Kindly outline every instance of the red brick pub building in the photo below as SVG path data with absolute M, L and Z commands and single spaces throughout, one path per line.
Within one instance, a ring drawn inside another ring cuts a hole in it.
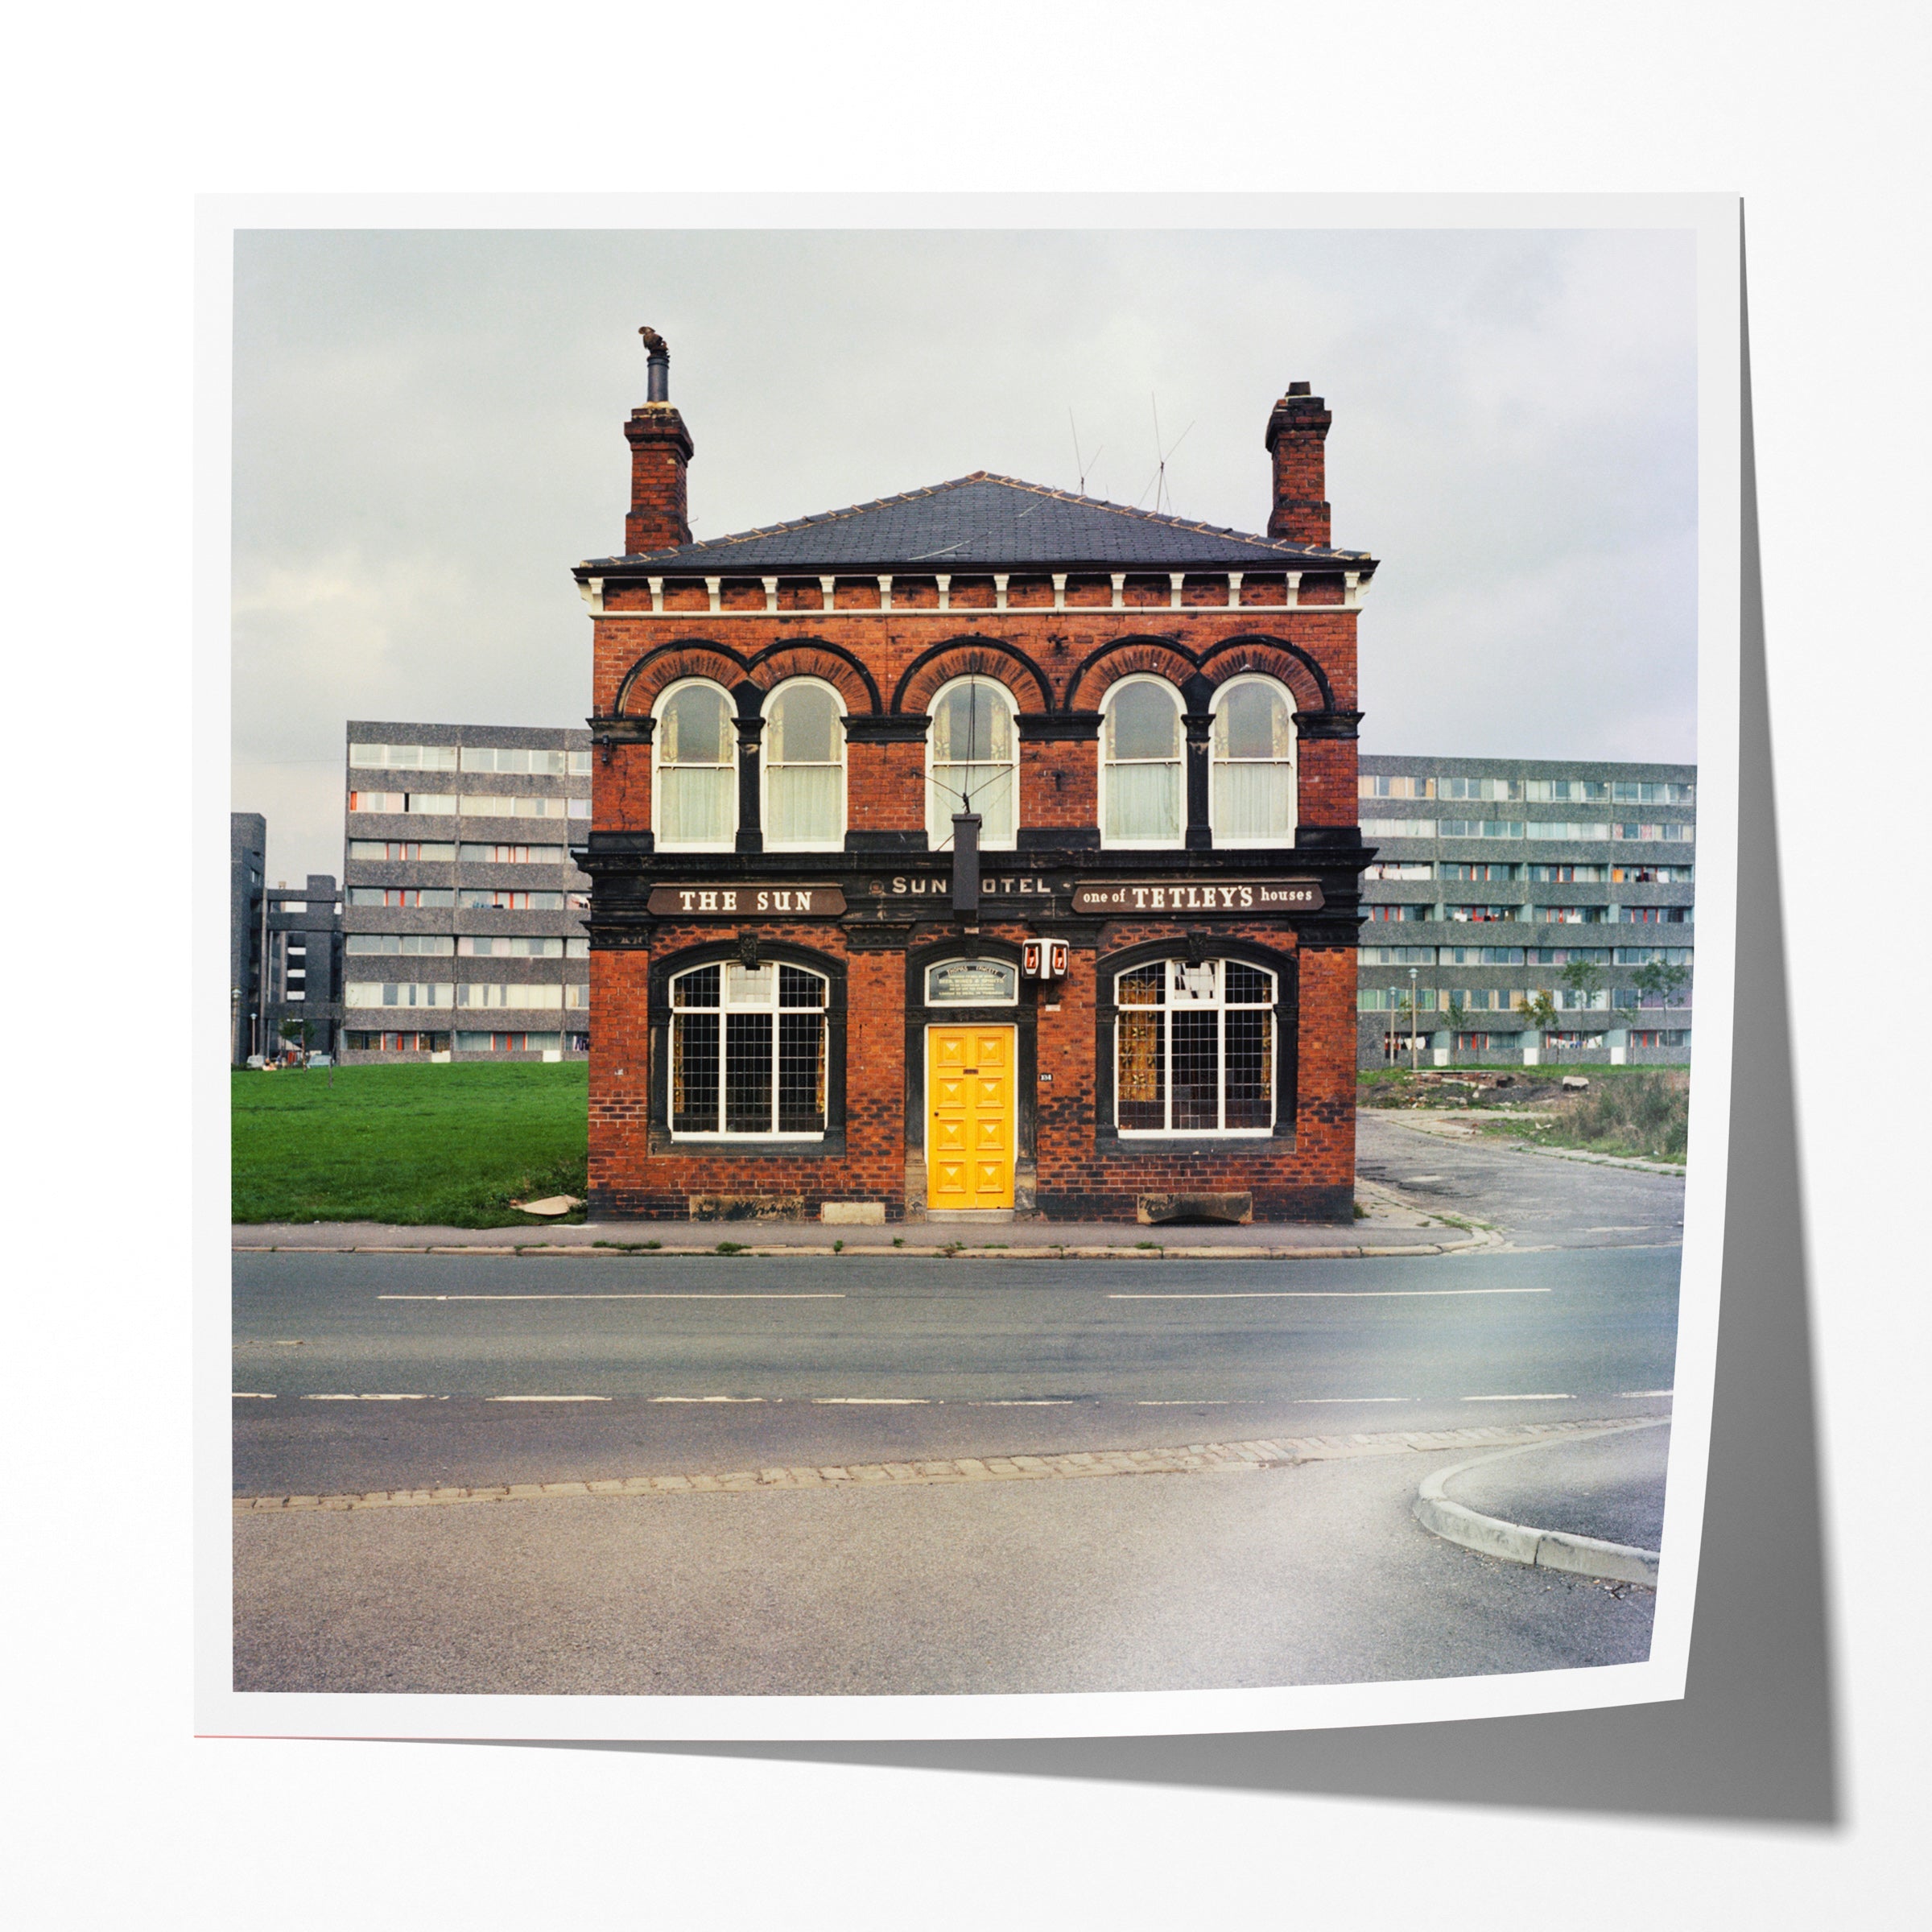
M 1219 529 L 985 473 L 772 527 L 694 543 L 685 508 L 692 440 L 668 394 L 668 353 L 648 330 L 650 399 L 626 423 L 634 474 L 624 553 L 576 566 L 594 626 L 593 821 L 580 862 L 592 877 L 589 1208 L 596 1218 L 1063 1219 L 1347 1220 L 1352 1210 L 1358 878 L 1356 621 L 1374 559 L 1331 545 L 1323 468 L 1330 412 L 1296 382 L 1266 419 L 1274 501 L 1265 536 Z

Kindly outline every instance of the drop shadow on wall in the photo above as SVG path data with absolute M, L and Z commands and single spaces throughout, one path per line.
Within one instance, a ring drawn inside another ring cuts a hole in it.
M 1747 322 L 1743 347 L 1743 609 L 1738 965 L 1726 1257 L 1703 1550 L 1686 1697 L 1682 1703 L 1472 1722 L 1298 1732 L 1097 1740 L 861 1743 L 545 1745 L 1141 1782 L 1174 1785 L 1834 1826 L 1840 1812 L 1806 1265 L 1766 685 Z

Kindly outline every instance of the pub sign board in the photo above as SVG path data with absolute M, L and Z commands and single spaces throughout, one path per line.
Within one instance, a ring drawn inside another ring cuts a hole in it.
M 711 918 L 729 919 L 787 917 L 829 918 L 842 915 L 846 909 L 846 898 L 840 886 L 824 885 L 720 884 L 697 883 L 654 887 L 648 899 L 649 913 L 654 918 Z
M 1075 914 L 1119 917 L 1146 914 L 1228 917 L 1260 913 L 1320 911 L 1325 902 L 1320 881 L 1309 877 L 1190 883 L 1129 881 L 1075 885 L 1072 905 Z

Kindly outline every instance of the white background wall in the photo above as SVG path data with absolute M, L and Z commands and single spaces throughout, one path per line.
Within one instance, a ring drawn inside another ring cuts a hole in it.
M 1925 821 L 1919 548 L 1926 526 L 1922 10 L 1865 1 L 1822 13 L 1641 0 L 1614 10 L 1386 0 L 1375 9 L 989 4 L 924 28 L 903 6 L 789 10 L 765 20 L 588 5 L 516 20 L 345 2 L 321 15 L 217 6 L 85 22 L 43 9 L 18 27 L 10 363 L 26 411 L 9 452 L 14 782 L 76 806 L 60 839 L 16 857 L 15 881 L 64 935 L 105 931 L 82 914 L 126 879 L 184 878 L 188 782 L 206 826 L 226 809 L 225 720 L 210 694 L 188 775 L 192 192 L 212 189 L 963 188 L 1740 189 L 1746 193 L 1771 686 L 1787 893 L 1862 906 L 1871 852 L 1895 853 Z M 746 1925 L 1472 1926 L 1575 1904 L 1666 1926 L 1913 1924 L 1925 1795 L 1925 1235 L 1914 1088 L 1802 1027 L 1796 1046 L 1849 1812 L 1842 1827 L 1798 1830 L 1393 1802 L 576 1750 L 191 1740 L 188 1704 L 188 1042 L 130 1070 L 87 1052 L 86 1026 L 14 1043 L 9 1427 L 16 1897 L 36 1926 Z M 196 928 L 198 1063 L 219 1068 L 219 883 Z M 1849 950 L 1801 936 L 1790 960 L 1796 1011 L 1841 1004 Z M 72 947 L 76 1011 L 109 1012 L 125 984 L 117 950 Z M 187 997 L 188 960 L 175 952 L 152 993 Z M 220 1181 L 219 1129 L 200 1148 Z

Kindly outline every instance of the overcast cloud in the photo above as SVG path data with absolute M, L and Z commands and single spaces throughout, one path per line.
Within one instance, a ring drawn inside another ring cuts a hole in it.
M 238 237 L 235 270 L 234 807 L 267 815 L 272 879 L 341 870 L 343 724 L 349 718 L 574 725 L 588 712 L 590 626 L 568 567 L 621 549 L 629 463 L 620 426 L 645 391 L 641 322 L 671 344 L 671 392 L 694 437 L 691 521 L 701 538 L 816 512 L 985 469 L 1073 488 L 1076 420 L 1092 493 L 1152 507 L 1157 398 L 1172 510 L 1187 518 L 1259 531 L 1269 513 L 1265 417 L 1290 379 L 1308 378 L 1335 414 L 1327 450 L 1335 542 L 1382 559 L 1360 627 L 1365 751 L 1687 760 L 1695 755 L 1695 401 L 1694 247 L 1688 233 L 1456 231 L 1321 233 L 258 232 Z

